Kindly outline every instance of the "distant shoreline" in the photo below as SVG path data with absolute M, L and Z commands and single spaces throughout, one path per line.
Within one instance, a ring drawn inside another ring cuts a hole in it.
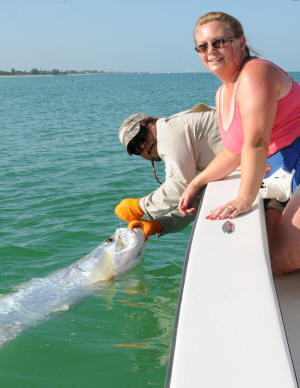
M 193 71 L 187 72 L 140 72 L 106 71 L 59 71 L 55 72 L 51 71 L 40 71 L 39 73 L 35 73 L 22 71 L 9 72 L 4 71 L 0 71 L 0 78 L 28 77 L 42 77 L 49 76 L 47 77 L 56 76 L 75 76 L 98 75 L 131 75 L 135 74 L 138 75 L 149 74 L 147 75 L 156 74 L 211 74 L 208 72 L 191 72 Z M 300 73 L 300 70 L 296 71 L 295 70 L 291 71 L 288 71 L 288 73 Z
M 54 76 L 61 75 L 65 76 L 88 75 L 99 75 L 122 74 L 151 74 L 148 72 L 125 72 L 119 71 L 120 72 L 107 71 L 109 72 L 103 71 L 91 71 L 87 70 L 81 71 L 74 71 L 76 70 L 67 71 L 51 70 L 53 71 L 41 70 L 33 69 L 33 70 L 29 72 L 25 71 L 17 71 L 13 69 L 12 70 L 11 72 L 5 71 L 0 71 L 0 77 L 25 77 L 48 76 Z

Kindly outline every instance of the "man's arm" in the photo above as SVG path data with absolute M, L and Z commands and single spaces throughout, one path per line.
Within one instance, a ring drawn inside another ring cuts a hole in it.
M 162 228 L 161 232 L 159 234 L 160 236 L 171 233 L 175 233 L 181 231 L 195 219 L 197 213 L 190 214 L 185 216 L 177 209 L 175 209 L 166 215 L 156 218 L 156 221 L 158 221 Z M 195 202 L 197 207 L 199 207 L 204 195 L 205 189 L 204 187 L 200 192 Z
M 217 120 L 214 112 L 206 112 L 201 114 L 189 114 L 181 116 L 165 122 L 161 120 L 156 124 L 160 126 L 158 130 L 158 149 L 161 156 L 165 163 L 166 169 L 166 180 L 160 187 L 148 195 L 142 198 L 139 202 L 141 209 L 151 218 L 155 218 L 160 217 L 169 213 L 177 208 L 179 199 L 190 181 L 195 177 L 199 163 L 203 169 L 208 162 L 213 158 L 222 147 L 221 142 L 216 140 L 216 133 L 219 140 Z

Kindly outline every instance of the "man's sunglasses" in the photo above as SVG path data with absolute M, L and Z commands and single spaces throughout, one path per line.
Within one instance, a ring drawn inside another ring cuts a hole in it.
M 140 145 L 146 142 L 148 131 L 147 127 L 143 126 L 140 125 L 140 130 L 138 134 L 128 143 L 127 150 L 130 155 L 134 154 L 136 155 L 140 155 L 142 151 Z
M 220 38 L 215 40 L 210 43 L 204 43 L 199 45 L 194 48 L 198 53 L 205 53 L 207 50 L 209 45 L 211 45 L 213 48 L 218 49 L 223 48 L 228 41 L 233 41 L 231 40 L 235 37 L 230 37 L 226 39 L 224 38 Z

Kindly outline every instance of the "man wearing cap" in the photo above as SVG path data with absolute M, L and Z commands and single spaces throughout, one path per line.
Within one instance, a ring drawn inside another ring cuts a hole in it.
M 216 112 L 214 108 L 203 104 L 198 104 L 193 109 L 178 113 L 168 118 L 157 119 L 147 115 L 139 113 L 129 116 L 122 124 L 119 130 L 119 139 L 126 148 L 129 155 L 135 154 L 151 161 L 155 177 L 154 161 L 164 161 L 166 177 L 164 183 L 151 193 L 141 198 L 125 198 L 116 207 L 115 212 L 118 217 L 129 223 L 128 228 L 142 227 L 146 239 L 151 235 L 161 235 L 179 231 L 189 224 L 195 217 L 195 213 L 184 217 L 178 209 L 178 201 L 185 188 L 198 172 L 204 169 L 222 148 Z M 204 191 L 198 194 L 197 202 L 198 206 Z M 150 219 L 141 219 L 145 215 Z

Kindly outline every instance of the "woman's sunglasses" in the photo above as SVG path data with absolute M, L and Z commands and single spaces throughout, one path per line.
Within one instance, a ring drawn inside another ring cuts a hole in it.
M 235 37 L 230 37 L 226 39 L 224 38 L 220 38 L 215 40 L 210 43 L 204 43 L 199 45 L 194 48 L 198 53 L 205 53 L 207 50 L 209 45 L 211 45 L 213 48 L 218 49 L 223 48 L 228 41 L 233 41 L 231 40 Z
M 147 140 L 148 131 L 147 127 L 143 126 L 140 125 L 140 130 L 138 134 L 128 143 L 127 150 L 130 155 L 132 154 L 139 155 L 141 154 L 142 150 L 140 146 L 142 144 Z

